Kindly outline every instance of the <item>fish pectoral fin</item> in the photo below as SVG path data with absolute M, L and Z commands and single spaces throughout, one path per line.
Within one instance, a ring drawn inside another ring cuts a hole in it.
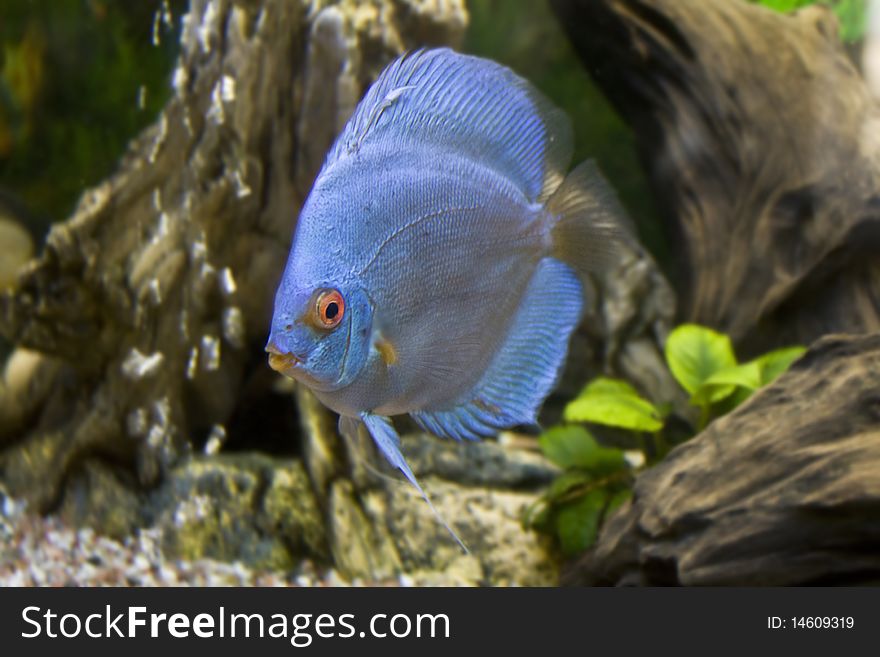
M 389 463 L 399 469 L 421 495 L 437 518 L 466 553 L 470 552 L 463 542 L 435 507 L 417 480 L 401 451 L 400 444 L 400 439 L 389 418 L 365 412 L 360 414 L 361 421 L 365 424 L 376 445 Z
M 431 409 L 410 413 L 414 420 L 424 429 L 438 436 L 459 439 L 477 439 L 515 425 L 535 425 L 539 408 L 557 382 L 564 360 L 570 336 L 579 323 L 583 302 L 583 288 L 577 275 L 571 267 L 553 258 L 545 258 L 539 264 L 505 338 L 486 371 L 471 391 L 457 403 L 447 408 Z
M 392 342 L 380 335 L 374 342 L 374 345 L 378 352 L 382 360 L 386 366 L 394 366 L 398 361 L 398 354 L 397 350 Z

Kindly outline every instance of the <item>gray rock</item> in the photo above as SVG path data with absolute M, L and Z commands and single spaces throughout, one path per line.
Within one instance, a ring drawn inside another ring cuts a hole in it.
M 321 512 L 304 469 L 299 461 L 284 461 L 257 455 L 236 455 L 194 459 L 173 469 L 160 488 L 149 496 L 144 509 L 148 524 L 160 532 L 166 554 L 191 561 L 207 558 L 226 561 L 242 561 L 252 568 L 263 570 L 290 570 L 305 557 L 324 562 L 328 560 L 327 544 Z

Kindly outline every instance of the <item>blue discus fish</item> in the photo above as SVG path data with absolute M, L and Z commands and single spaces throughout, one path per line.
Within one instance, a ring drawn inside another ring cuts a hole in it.
M 351 436 L 362 422 L 389 462 L 400 470 L 433 508 L 403 456 L 390 416 L 408 414 L 422 427 L 437 436 L 474 440 L 516 425 L 535 425 L 537 412 L 559 377 L 570 337 L 579 322 L 583 304 L 582 276 L 613 259 L 615 241 L 626 233 L 613 196 L 592 163 L 585 163 L 565 176 L 571 155 L 571 129 L 567 117 L 524 80 L 495 62 L 438 48 L 408 54 L 391 63 L 373 84 L 329 152 L 300 215 L 290 255 L 277 292 L 267 351 L 270 367 L 307 385 L 325 405 L 340 414 L 340 431 Z

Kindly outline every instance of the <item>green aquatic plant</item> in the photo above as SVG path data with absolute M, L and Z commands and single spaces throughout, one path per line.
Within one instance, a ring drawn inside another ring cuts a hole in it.
M 676 328 L 668 337 L 665 348 L 666 362 L 676 380 L 690 395 L 690 403 L 700 409 L 700 419 L 696 429 L 701 430 L 714 418 L 730 411 L 748 398 L 753 392 L 771 382 L 805 351 L 799 346 L 777 349 L 743 364 L 738 363 L 729 337 L 705 327 L 687 323 Z
M 564 408 L 564 424 L 547 429 L 539 438 L 540 447 L 547 458 L 563 470 L 537 502 L 528 509 L 524 521 L 527 526 L 554 535 L 566 555 L 577 554 L 594 544 L 603 520 L 630 495 L 635 473 L 660 461 L 679 439 L 669 422 L 671 406 L 655 404 L 641 396 L 635 388 L 625 381 L 600 376 L 588 383 L 577 397 Z M 789 347 L 772 351 L 748 362 L 738 363 L 730 337 L 700 325 L 686 324 L 678 327 L 668 335 L 664 355 L 671 374 L 688 394 L 690 404 L 698 409 L 698 416 L 685 440 L 703 429 L 714 419 L 734 409 L 758 389 L 770 383 L 787 369 L 804 351 L 803 347 Z M 583 424 L 597 425 L 632 434 L 634 450 L 602 445 Z
M 752 2 L 783 13 L 787 13 L 814 4 L 823 4 L 829 6 L 836 15 L 840 23 L 840 35 L 842 40 L 849 43 L 861 40 L 865 34 L 867 14 L 867 0 L 751 0 Z
M 633 464 L 622 449 L 602 446 L 585 427 L 578 425 L 565 425 L 551 428 L 542 434 L 539 440 L 542 451 L 553 462 L 563 470 L 537 502 L 528 508 L 524 520 L 525 525 L 556 536 L 565 555 L 575 555 L 594 543 L 603 519 L 631 495 Z

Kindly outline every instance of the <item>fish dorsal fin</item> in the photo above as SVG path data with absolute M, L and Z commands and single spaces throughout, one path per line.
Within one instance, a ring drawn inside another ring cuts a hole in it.
M 418 424 L 435 435 L 459 439 L 476 439 L 516 425 L 535 425 L 538 409 L 557 382 L 564 360 L 570 336 L 579 323 L 583 305 L 583 289 L 577 274 L 567 265 L 553 258 L 545 258 L 539 264 L 502 346 L 481 379 L 469 393 L 450 407 L 415 412 L 410 414 Z
M 390 420 L 386 417 L 369 413 L 361 413 L 360 417 L 379 449 L 388 462 L 400 470 L 421 495 L 436 517 L 465 552 L 469 552 L 466 546 L 435 507 L 426 493 L 417 480 L 400 449 L 400 439 Z
M 340 161 L 375 148 L 393 150 L 438 147 L 470 158 L 493 168 L 513 182 L 531 201 L 547 199 L 561 182 L 571 157 L 571 125 L 566 116 L 530 84 L 507 68 L 488 60 L 456 53 L 448 49 L 414 51 L 401 57 L 388 66 L 370 88 L 329 153 L 325 169 Z

